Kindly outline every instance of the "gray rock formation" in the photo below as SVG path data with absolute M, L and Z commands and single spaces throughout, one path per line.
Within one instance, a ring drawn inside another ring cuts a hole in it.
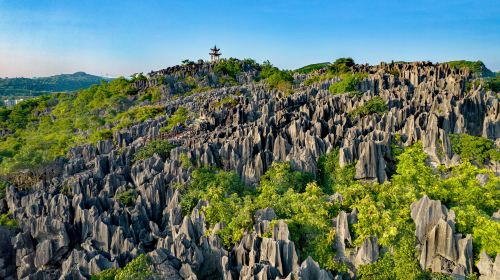
M 162 90 L 167 97 L 161 102 L 167 115 L 115 131 L 111 140 L 75 147 L 69 151 L 59 173 L 34 185 L 30 190 L 18 190 L 10 186 L 0 204 L 1 213 L 11 212 L 20 225 L 16 232 L 0 228 L 0 279 L 85 279 L 109 267 L 121 267 L 140 254 L 146 254 L 158 279 L 211 279 L 221 277 L 228 279 L 270 279 L 300 276 L 304 279 L 333 279 L 332 275 L 320 269 L 312 259 L 300 258 L 285 223 L 279 221 L 271 230 L 271 221 L 276 219 L 273 209 L 263 209 L 255 214 L 254 231 L 246 233 L 236 246 L 227 252 L 216 235 L 207 235 L 202 201 L 189 215 L 183 215 L 180 203 L 180 193 L 174 186 L 188 181 L 193 168 L 182 164 L 186 157 L 195 165 L 215 166 L 228 170 L 235 170 L 248 184 L 255 184 L 274 161 L 289 161 L 299 170 L 316 173 L 318 157 L 339 147 L 340 165 L 355 164 L 357 179 L 382 182 L 390 177 L 394 162 L 390 145 L 397 137 L 403 146 L 422 141 L 431 161 L 437 164 L 453 164 L 457 157 L 450 151 L 449 133 L 466 133 L 483 136 L 493 140 L 500 138 L 500 112 L 497 94 L 477 87 L 466 94 L 464 83 L 472 78 L 468 71 L 427 63 L 414 63 L 357 67 L 369 73 L 359 86 L 362 95 L 352 97 L 348 94 L 332 95 L 326 89 L 339 79 L 328 80 L 311 86 L 297 85 L 292 95 L 285 95 L 253 81 L 259 71 L 242 63 L 244 71 L 237 79 L 240 83 L 236 86 L 215 88 L 210 91 L 183 96 L 175 95 L 175 91 L 186 90 L 176 80 L 189 74 L 204 78 L 204 86 L 213 86 L 216 79 L 209 64 L 198 63 L 193 65 L 173 67 L 150 73 L 148 81 L 138 81 L 135 86 L 142 91 L 163 81 Z M 466 276 L 473 270 L 471 237 L 457 236 L 451 212 L 437 202 L 424 197 L 412 206 L 412 217 L 415 221 L 422 268 Z M 347 263 L 353 272 L 356 266 L 377 261 L 380 249 L 375 238 L 368 238 L 358 249 L 351 244 L 354 239 L 349 229 L 356 221 L 356 210 L 349 214 L 342 211 L 333 223 L 337 232 L 335 247 L 339 258 Z M 166 159 L 156 155 L 134 163 L 133 156 L 140 148 L 156 138 L 178 145 Z M 387 102 L 388 112 L 357 117 L 347 114 L 374 97 L 380 97 Z M 167 119 L 181 105 L 196 116 L 170 133 L 161 133 L 160 129 L 167 125 Z M 498 258 L 494 263 L 484 257 L 481 264 L 484 277 L 495 277 Z M 130 206 L 116 201 L 116 194 L 132 189 L 136 195 Z M 230 106 L 216 106 L 224 97 L 238 101 Z M 487 163 L 493 170 L 498 173 L 498 163 Z M 398 70 L 399 76 L 389 75 L 388 70 Z M 337 195 L 330 199 L 340 202 L 344 199 Z M 272 238 L 260 236 L 272 230 Z M 213 231 L 222 229 L 225 225 L 218 224 Z M 303 75 L 297 79 L 301 83 L 308 75 Z
M 420 265 L 422 269 L 427 270 L 454 275 L 456 277 L 462 277 L 472 273 L 473 265 L 473 258 L 472 237 L 469 235 L 463 237 L 455 232 L 454 217 L 454 213 L 447 210 L 445 206 L 441 205 L 441 202 L 436 200 L 430 200 L 426 195 L 419 200 L 411 205 L 411 214 L 416 226 L 416 235 L 419 243 L 418 246 Z

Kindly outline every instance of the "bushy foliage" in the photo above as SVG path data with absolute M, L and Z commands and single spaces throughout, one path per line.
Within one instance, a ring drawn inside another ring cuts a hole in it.
M 146 108 L 140 109 L 132 108 L 130 113 L 125 113 L 132 104 L 129 97 L 137 92 L 131 82 L 123 78 L 118 78 L 110 82 L 105 82 L 80 91 L 76 94 L 61 93 L 31 99 L 6 110 L 2 109 L 0 116 L 1 128 L 11 132 L 0 139 L 0 169 L 3 174 L 29 168 L 34 168 L 53 161 L 56 157 L 63 156 L 73 146 L 85 143 L 89 143 L 104 139 L 109 139 L 110 134 L 102 128 L 115 125 L 116 129 L 129 123 L 133 123 L 161 112 L 158 108 Z
M 90 278 L 93 280 L 143 280 L 150 279 L 153 275 L 145 255 L 141 254 L 136 258 L 129 262 L 125 267 L 121 268 L 113 268 L 102 271 L 99 275 L 94 275 Z
M 348 114 L 352 117 L 361 117 L 375 113 L 381 114 L 389 110 L 385 100 L 378 96 L 376 96 L 366 102 L 362 105 L 357 107 Z
M 358 86 L 361 81 L 367 76 L 365 75 L 360 73 L 356 73 L 354 74 L 343 74 L 341 77 L 341 81 L 331 84 L 329 88 L 330 93 L 335 94 L 354 92 L 358 90 Z
M 444 62 L 447 64 L 451 67 L 454 68 L 465 68 L 469 69 L 472 73 L 479 75 L 483 77 L 494 77 L 495 75 L 492 71 L 487 68 L 482 61 L 475 61 L 457 60 L 459 61 L 454 61 Z
M 119 129 L 130 126 L 134 124 L 142 122 L 148 119 L 154 118 L 159 115 L 163 114 L 165 112 L 161 106 L 137 106 L 139 107 L 134 107 L 122 113 L 118 114 L 115 118 L 117 122 L 116 128 Z
M 483 137 L 469 135 L 467 134 L 451 134 L 449 135 L 452 146 L 452 151 L 460 156 L 462 160 L 472 160 L 482 165 L 486 160 L 500 161 L 500 151 L 494 148 L 493 141 Z
M 143 160 L 153 156 L 155 154 L 157 154 L 164 160 L 170 157 L 170 152 L 173 148 L 177 147 L 167 141 L 157 140 L 148 143 L 143 147 L 140 148 L 135 154 L 133 160 L 136 161 Z
M 165 128 L 166 131 L 170 131 L 176 126 L 180 125 L 185 124 L 188 119 L 188 113 L 189 113 L 187 109 L 181 106 L 180 106 L 168 120 L 168 124 Z
M 135 202 L 137 195 L 136 191 L 132 189 L 131 189 L 115 194 L 115 199 L 124 205 L 128 206 L 132 206 Z
M 319 63 L 307 65 L 298 69 L 294 70 L 294 72 L 302 74 L 306 74 L 322 69 L 326 67 L 331 64 L 328 62 L 322 62 L 324 63 Z
M 17 228 L 19 226 L 16 220 L 12 218 L 12 214 L 9 212 L 10 213 L 1 214 L 0 217 L 0 226 L 4 226 L 13 229 Z
M 307 86 L 318 83 L 324 81 L 332 79 L 336 77 L 337 77 L 337 75 L 329 73 L 325 73 L 327 74 L 319 75 L 314 75 L 309 77 L 304 81 L 304 85 Z
M 8 186 L 8 183 L 2 180 L 0 180 L 0 200 L 5 198 L 6 190 Z
M 328 67 L 328 71 L 331 73 L 339 75 L 342 74 L 347 73 L 352 71 L 351 67 L 355 65 L 355 63 L 353 59 L 349 57 L 350 58 L 340 58 L 338 59 L 332 64 Z
M 222 59 L 217 62 L 216 63 L 214 67 L 214 71 L 218 73 L 227 75 L 233 78 L 236 78 L 239 73 L 241 73 L 241 68 L 240 61 L 234 58 L 230 58 L 228 59 Z
M 260 73 L 260 78 L 266 81 L 271 89 L 277 89 L 283 92 L 287 92 L 291 91 L 292 85 L 294 80 L 292 75 L 287 71 L 281 70 L 273 66 L 269 61 L 265 61 L 262 65 L 262 69 Z

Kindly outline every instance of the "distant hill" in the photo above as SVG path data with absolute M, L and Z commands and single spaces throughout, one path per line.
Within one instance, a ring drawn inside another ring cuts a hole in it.
M 474 74 L 480 77 L 495 77 L 496 73 L 493 72 L 485 66 L 485 64 L 481 61 L 474 61 L 458 60 L 456 61 L 452 61 L 444 62 L 454 68 L 468 68 Z
M 327 66 L 331 64 L 328 62 L 322 62 L 324 63 L 320 63 L 312 64 L 308 65 L 295 70 L 293 71 L 295 72 L 303 74 L 306 74 L 316 70 L 318 70 Z
M 72 74 L 64 74 L 47 77 L 33 78 L 0 78 L 0 96 L 36 96 L 48 93 L 59 92 L 69 92 L 84 88 L 87 88 L 94 84 L 98 84 L 102 81 L 109 80 L 108 78 L 92 75 L 82 72 L 77 72 Z

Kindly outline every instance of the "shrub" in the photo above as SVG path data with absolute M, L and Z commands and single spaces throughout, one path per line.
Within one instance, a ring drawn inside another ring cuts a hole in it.
M 8 186 L 8 183 L 2 180 L 0 180 L 0 200 L 5 198 L 6 190 Z
M 325 62 L 323 63 L 311 64 L 300 68 L 295 70 L 294 71 L 294 72 L 302 74 L 306 74 L 322 69 L 326 67 L 331 64 L 329 62 Z
M 346 73 L 351 72 L 351 67 L 355 65 L 354 61 L 353 59 L 349 57 L 350 58 L 340 58 L 336 60 L 333 64 L 328 67 L 328 70 L 330 73 L 337 74 L 337 75 Z
M 260 78 L 266 80 L 271 89 L 277 89 L 284 92 L 288 92 L 291 90 L 292 86 L 294 80 L 292 75 L 288 71 L 284 71 L 277 68 L 272 65 L 269 61 L 265 61 L 262 66 L 262 69 L 260 73 Z
M 188 153 L 182 153 L 180 154 L 180 158 L 181 166 L 186 169 L 187 169 L 193 165 L 190 159 L 187 154 Z
M 113 138 L 113 134 L 112 130 L 106 129 L 101 129 L 103 130 L 98 130 L 91 134 L 90 138 L 90 142 L 95 143 L 101 140 L 109 140 Z
M 124 205 L 128 206 L 132 206 L 134 203 L 137 196 L 137 195 L 135 191 L 136 190 L 131 189 L 127 190 L 117 194 L 115 194 L 115 199 Z
M 486 67 L 482 61 L 472 61 L 461 60 L 457 61 L 453 61 L 445 62 L 447 64 L 451 67 L 454 68 L 465 68 L 469 69 L 472 73 L 479 75 L 483 77 L 494 77 L 495 75 L 492 71 L 487 68 Z
M 188 120 L 188 110 L 185 108 L 181 106 L 176 110 L 168 120 L 168 124 L 165 128 L 165 130 L 170 131 L 176 126 L 183 124 Z
M 237 78 L 236 77 L 241 71 L 240 61 L 234 58 L 230 58 L 228 59 L 222 59 L 217 62 L 214 67 L 214 71 L 218 73 L 227 75 L 233 78 Z
M 122 113 L 118 114 L 114 119 L 118 122 L 115 129 L 119 129 L 130 126 L 134 124 L 139 123 L 157 116 L 164 113 L 163 107 L 159 106 L 142 106 L 138 107 L 134 107 Z
M 363 105 L 356 108 L 349 113 L 350 117 L 355 117 L 359 116 L 361 117 L 375 113 L 379 113 L 380 114 L 385 112 L 389 109 L 386 103 L 382 98 L 377 96 L 369 100 L 364 104 Z
M 170 152 L 173 148 L 177 147 L 167 141 L 157 140 L 148 143 L 143 147 L 142 147 L 136 152 L 134 156 L 133 161 L 137 161 L 146 159 L 153 156 L 155 154 L 157 154 L 164 160 L 170 157 Z
M 500 161 L 500 151 L 494 148 L 494 144 L 493 141 L 483 137 L 474 136 L 466 134 L 451 134 L 449 135 L 452 146 L 452 151 L 460 156 L 463 160 L 473 160 L 482 165 L 486 160 Z
M 332 79 L 338 76 L 337 75 L 329 73 L 325 74 L 312 76 L 308 78 L 304 81 L 304 85 L 307 86 L 331 79 Z
M 341 81 L 334 83 L 330 85 L 329 90 L 332 94 L 339 94 L 349 92 L 353 92 L 357 91 L 357 88 L 362 79 L 366 77 L 367 76 L 359 73 L 355 73 L 357 74 L 345 74 L 341 76 Z
M 145 255 L 141 254 L 136 258 L 129 262 L 125 267 L 121 268 L 113 268 L 102 271 L 99 275 L 94 275 L 90 278 L 93 280 L 143 280 L 150 279 L 153 275 Z
M 239 104 L 239 99 L 229 96 L 223 98 L 219 101 L 215 102 L 214 107 L 217 108 L 226 107 L 224 106 L 234 107 Z
M 2 214 L 0 216 L 0 226 L 4 226 L 13 229 L 18 228 L 19 225 L 18 224 L 16 220 L 12 218 L 12 214 L 9 212 L 10 213 Z

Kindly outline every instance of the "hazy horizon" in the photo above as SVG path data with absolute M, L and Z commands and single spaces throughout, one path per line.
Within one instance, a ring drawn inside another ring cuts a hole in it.
M 0 77 L 41 77 L 82 71 L 90 74 L 109 77 L 126 76 L 139 72 L 145 73 L 178 64 L 185 59 L 208 59 L 209 48 L 216 44 L 220 47 L 223 57 L 252 58 L 259 62 L 269 60 L 279 68 L 294 69 L 308 64 L 331 61 L 340 57 L 351 57 L 358 63 L 377 64 L 382 61 L 419 61 L 482 60 L 491 71 L 500 71 L 500 20 L 498 16 L 500 9 L 497 1 L 482 1 L 480 6 L 476 1 L 422 1 L 417 6 L 394 1 L 375 2 L 363 0 L 335 3 L 331 1 L 274 1 L 269 4 L 265 1 L 244 2 L 240 1 L 205 1 L 194 3 L 183 1 L 169 1 L 161 3 L 154 1 L 105 1 L 66 2 L 48 1 L 0 1 Z

